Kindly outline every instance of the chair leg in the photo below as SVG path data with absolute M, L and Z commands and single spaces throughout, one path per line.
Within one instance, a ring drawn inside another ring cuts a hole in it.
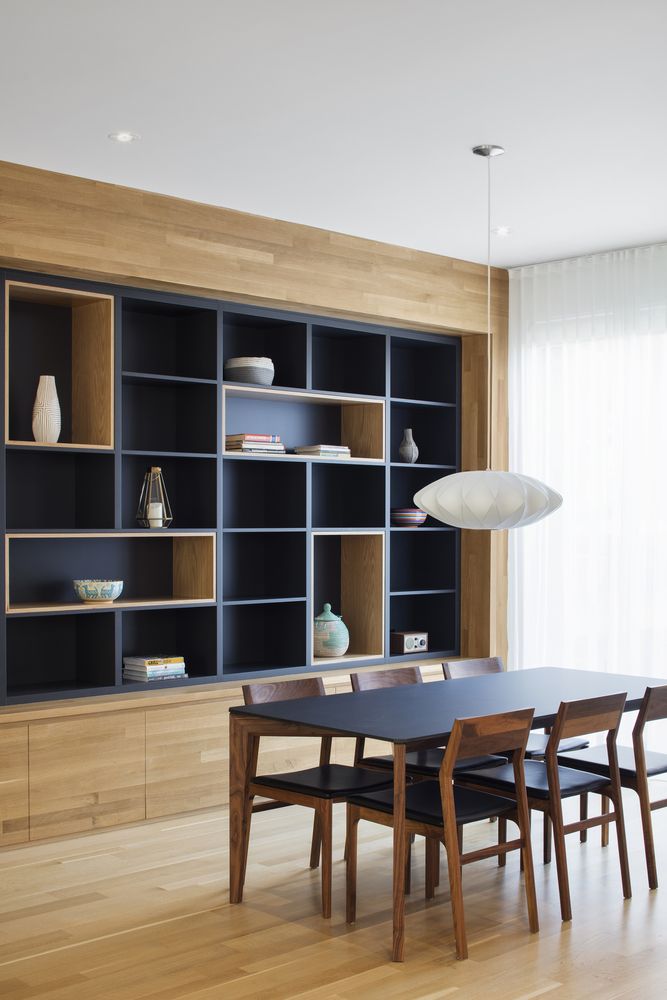
M 356 919 L 357 867 L 357 850 L 359 815 L 359 809 L 348 803 L 346 814 L 346 844 L 347 848 L 346 865 L 346 923 L 354 923 Z
M 321 869 L 322 903 L 322 917 L 331 918 L 332 876 L 332 803 L 328 800 L 324 800 L 319 808 L 321 837 Z
M 498 817 L 498 844 L 504 844 L 507 840 L 507 820 L 505 816 Z M 506 867 L 506 854 L 500 854 L 498 857 L 498 867 Z
M 412 844 L 412 839 L 409 835 L 406 839 L 406 858 L 405 869 L 404 890 L 406 895 L 411 894 Z
M 543 814 L 543 860 L 544 864 L 550 863 L 552 859 L 552 835 L 551 831 L 552 823 L 549 813 L 545 811 Z
M 646 778 L 638 773 L 636 789 L 639 799 L 648 879 L 650 890 L 657 889 L 658 885 L 657 868 L 655 855 L 653 831 L 648 782 Z
M 580 820 L 585 821 L 588 817 L 588 793 L 581 793 L 580 800 Z M 587 842 L 587 829 L 582 829 L 580 832 L 580 842 L 583 843 Z
M 463 853 L 463 825 L 457 825 L 457 839 L 459 851 L 461 853 Z
M 321 838 L 321 826 L 319 810 L 314 811 L 313 825 L 309 866 L 312 870 L 319 867 L 320 859 L 322 836 Z
M 436 875 L 439 864 L 439 841 L 431 837 L 425 838 L 425 896 L 426 900 L 434 898 L 436 885 Z
M 551 802 L 551 818 L 553 829 L 553 837 L 556 860 L 562 920 L 567 921 L 572 919 L 568 869 L 562 809 L 562 803 L 559 799 Z
M 607 822 L 601 826 L 601 845 L 603 848 L 608 846 L 609 842 L 609 824 Z M 604 815 L 608 814 L 609 810 L 609 799 L 605 796 L 601 796 L 601 814 Z
M 521 864 L 524 875 L 524 883 L 529 919 L 529 925 L 531 933 L 537 933 L 539 929 L 539 920 L 533 862 L 531 834 L 531 813 L 529 809 L 523 809 L 520 802 L 517 802 L 516 822 L 519 828 L 522 845 L 520 852 Z
M 621 787 L 619 787 L 615 790 L 613 803 L 616 816 L 616 831 L 624 899 L 628 899 L 632 897 L 631 883 L 624 818 Z
M 468 958 L 467 939 L 465 925 L 462 886 L 462 875 L 458 845 L 457 825 L 453 816 L 446 814 L 444 821 L 444 838 L 447 857 L 447 863 L 453 924 L 456 946 L 456 957 L 461 960 Z

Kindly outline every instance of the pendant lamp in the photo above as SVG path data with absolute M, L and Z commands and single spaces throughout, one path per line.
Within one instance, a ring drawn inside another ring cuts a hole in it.
M 491 158 L 504 153 L 504 148 L 496 145 L 485 144 L 474 147 L 472 153 L 487 158 L 487 469 L 483 470 L 456 473 L 444 477 L 424 487 L 414 495 L 414 502 L 417 507 L 438 521 L 457 527 L 467 529 L 495 530 L 521 527 L 537 522 L 559 508 L 562 503 L 561 495 L 540 481 L 528 476 L 505 471 L 494 471 L 492 467 L 492 356 L 491 331 Z

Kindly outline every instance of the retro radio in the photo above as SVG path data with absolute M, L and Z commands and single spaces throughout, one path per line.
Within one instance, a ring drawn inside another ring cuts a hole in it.
M 428 633 L 416 631 L 392 631 L 390 634 L 390 650 L 392 654 L 407 654 L 428 651 Z

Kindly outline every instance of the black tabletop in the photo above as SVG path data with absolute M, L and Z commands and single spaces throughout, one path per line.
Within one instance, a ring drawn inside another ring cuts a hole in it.
M 561 702 L 623 692 L 628 694 L 626 710 L 638 709 L 647 686 L 667 685 L 667 680 L 560 668 L 535 668 L 450 681 L 432 682 L 364 692 L 315 697 L 233 708 L 230 713 L 304 725 L 335 734 L 376 739 L 401 744 L 421 743 L 437 745 L 449 736 L 456 718 L 465 718 L 524 708 L 535 708 L 534 727 L 552 724 Z

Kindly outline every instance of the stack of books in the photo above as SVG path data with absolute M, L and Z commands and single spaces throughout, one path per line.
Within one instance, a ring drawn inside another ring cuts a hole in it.
M 226 451 L 253 454 L 285 454 L 285 447 L 279 435 L 269 434 L 235 434 L 226 436 Z
M 137 656 L 137 657 L 123 657 L 123 680 L 130 682 L 146 682 L 158 680 L 167 680 L 188 677 L 185 668 L 185 662 L 183 656 Z
M 349 459 L 351 456 L 350 447 L 340 445 L 318 444 L 316 445 L 301 446 L 294 449 L 296 454 L 314 457 Z

